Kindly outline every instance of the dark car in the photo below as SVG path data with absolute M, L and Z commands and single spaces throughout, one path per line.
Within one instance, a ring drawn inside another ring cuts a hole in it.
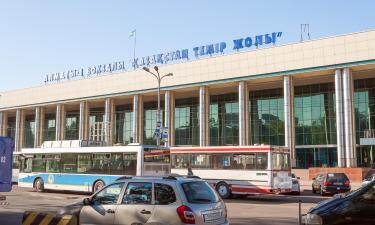
M 350 186 L 350 182 L 347 176 L 343 173 L 321 173 L 315 178 L 313 178 L 312 188 L 312 192 L 315 193 L 320 193 L 322 196 L 326 194 L 344 193 L 350 191 L 351 187 Z
M 349 193 L 337 195 L 330 199 L 319 203 L 314 208 L 310 209 L 306 215 L 303 215 L 302 220 L 303 224 L 308 225 L 375 225 L 375 181 L 371 181 L 371 182 L 363 186 L 357 190 Z

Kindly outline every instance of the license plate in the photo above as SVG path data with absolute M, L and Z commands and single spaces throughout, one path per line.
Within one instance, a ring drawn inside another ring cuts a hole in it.
M 332 184 L 337 185 L 343 185 L 343 183 L 339 182 L 335 182 Z
M 204 217 L 204 221 L 207 222 L 208 222 L 220 219 L 222 218 L 222 212 L 217 212 L 213 213 L 205 214 L 202 216 Z
M 340 187 L 337 187 L 337 190 L 340 190 Z

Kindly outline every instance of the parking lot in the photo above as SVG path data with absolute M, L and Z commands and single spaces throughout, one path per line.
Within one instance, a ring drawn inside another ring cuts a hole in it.
M 317 195 L 312 195 L 310 191 L 304 191 L 301 196 L 277 195 L 269 195 L 242 197 L 226 200 L 228 211 L 228 215 L 232 224 L 240 225 L 244 224 L 271 225 L 286 225 L 297 224 L 298 212 L 298 201 L 302 200 L 302 212 L 306 212 L 310 208 L 318 202 L 328 198 Z M 76 202 L 87 196 L 81 193 L 67 192 L 56 192 L 36 193 L 33 189 L 25 188 L 20 188 L 14 185 L 12 193 L 2 193 L 7 197 L 6 201 L 8 205 L 0 205 L 0 216 L 1 220 L 0 224 L 5 225 L 12 225 L 21 224 L 23 212 L 26 210 L 47 211 L 52 212 L 58 211 L 63 206 L 70 203 Z

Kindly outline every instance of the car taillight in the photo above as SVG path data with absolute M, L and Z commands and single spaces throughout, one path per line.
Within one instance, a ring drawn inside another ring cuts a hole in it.
M 324 181 L 324 186 L 331 186 L 333 184 L 330 182 L 326 181 L 325 183 Z
M 344 186 L 350 186 L 350 182 L 348 181 L 347 180 L 344 184 Z
M 177 213 L 182 223 L 189 224 L 195 224 L 195 219 L 193 211 L 187 206 L 183 205 L 177 208 Z

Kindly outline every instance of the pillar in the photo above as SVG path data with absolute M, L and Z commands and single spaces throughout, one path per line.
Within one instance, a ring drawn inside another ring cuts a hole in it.
M 209 117 L 209 92 L 207 87 L 206 86 L 202 86 L 199 90 L 199 128 L 200 146 L 208 146 L 209 144 L 209 125 L 208 121 Z
M 43 133 L 44 123 L 44 108 L 42 107 L 36 107 L 35 110 L 35 129 L 34 144 L 34 148 L 40 147 L 43 141 L 43 137 L 44 131 Z
M 1 112 L 0 113 L 0 136 L 7 136 L 7 130 L 8 120 L 8 116 L 7 112 L 3 111 Z
M 238 90 L 239 98 L 239 145 L 241 146 L 245 146 L 249 144 L 249 96 L 247 83 L 245 81 L 241 81 L 240 83 L 239 81 L 239 92 Z
M 141 95 L 134 95 L 133 98 L 133 143 L 137 143 L 142 144 L 143 142 L 143 99 Z
M 356 148 L 355 131 L 354 100 L 353 81 L 351 72 L 349 68 L 344 68 L 342 76 L 343 82 L 343 91 L 344 113 L 345 135 L 345 144 L 346 166 L 349 167 L 356 167 L 357 163 L 356 156 Z
M 66 115 L 65 106 L 62 104 L 57 104 L 56 109 L 56 139 L 57 141 L 64 140 L 65 138 L 65 125 L 66 127 L 65 121 Z
M 343 106 L 344 108 L 343 99 L 343 79 L 341 69 L 337 69 L 335 72 L 335 89 L 336 119 L 337 149 L 337 155 L 338 167 L 345 167 L 346 163 L 345 156 L 345 146 L 344 139 L 345 141 L 344 130 L 344 111 Z
M 24 116 L 24 112 L 23 109 L 17 109 L 16 114 L 16 122 L 15 139 L 15 151 L 17 152 L 21 151 L 21 149 L 23 145 L 24 122 L 25 120 Z
M 291 157 L 291 161 L 292 167 L 296 167 L 296 160 L 295 139 L 295 129 L 294 108 L 294 92 L 293 81 L 291 76 L 284 76 L 284 112 L 285 126 L 284 124 L 285 132 L 285 146 L 289 148 L 290 149 Z
M 80 108 L 79 127 L 79 140 L 88 140 L 89 138 L 89 107 L 88 102 L 84 101 L 80 102 Z
M 104 118 L 105 136 L 105 140 L 106 144 L 110 146 L 113 145 L 114 124 L 115 107 L 114 100 L 110 98 L 106 98 L 105 101 L 105 114 Z
M 174 132 L 174 108 L 175 104 L 174 93 L 171 91 L 166 91 L 165 94 L 165 114 L 164 125 L 167 129 L 168 131 L 168 135 L 166 143 L 165 141 L 165 146 L 168 147 L 173 146 L 175 145 L 174 140 L 175 137 Z

